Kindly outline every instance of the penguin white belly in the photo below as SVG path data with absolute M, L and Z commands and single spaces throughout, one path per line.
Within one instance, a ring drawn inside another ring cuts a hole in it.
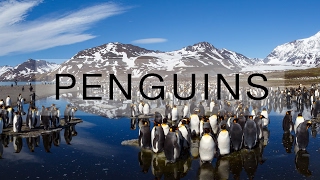
M 215 102 L 210 102 L 210 111 L 211 113 L 215 104 L 213 103 Z
M 203 161 L 209 161 L 211 162 L 214 157 L 215 153 L 215 145 L 214 141 L 210 135 L 206 134 L 201 138 L 199 148 L 200 159 Z
M 264 110 L 261 112 L 261 116 L 262 115 L 266 118 L 268 118 L 268 112 Z
M 209 117 L 209 121 L 213 132 L 215 134 L 217 134 L 218 129 L 217 120 L 217 115 L 213 115 Z
M 200 121 L 198 115 L 191 115 L 190 125 L 191 133 L 196 133 L 196 135 L 199 135 L 200 130 L 199 125 Z
M 183 115 L 183 117 L 187 117 L 188 116 L 188 112 L 189 110 L 188 106 L 184 106 Z
M 139 111 L 142 115 L 143 111 L 143 106 L 140 102 L 139 107 Z
M 173 108 L 172 111 L 172 121 L 174 121 L 178 120 L 178 112 L 177 108 Z
M 18 119 L 16 115 L 15 115 L 13 119 L 13 132 L 18 132 L 18 125 L 19 127 L 17 120 L 18 122 Z
M 153 152 L 157 153 L 158 151 L 158 142 L 155 143 L 155 147 L 154 144 L 155 134 L 154 136 L 155 132 L 155 127 L 153 127 L 151 133 L 151 143 Z
M 188 136 L 188 132 L 185 126 L 179 126 L 179 131 L 180 131 L 182 136 L 184 139 L 182 146 L 186 148 L 188 148 L 190 142 L 188 142 L 189 140 Z
M 170 128 L 167 124 L 165 124 L 160 125 L 162 126 L 164 133 L 165 137 L 168 133 Z
M 230 140 L 228 131 L 224 130 L 219 133 L 217 141 L 218 141 L 218 147 L 220 151 L 221 156 L 222 155 L 225 155 L 230 153 Z
M 11 109 L 10 111 L 8 111 L 9 124 L 13 124 L 13 114 Z
M 297 116 L 294 126 L 294 132 L 297 133 L 296 131 L 298 126 L 302 123 L 304 122 L 304 118 L 299 116 L 298 118 Z
M 204 121 L 202 120 L 200 120 L 199 127 L 199 132 L 201 136 L 203 132 L 203 127 Z
M 143 113 L 144 115 L 148 115 L 149 113 L 149 105 L 147 104 L 146 103 L 143 107 Z
M 267 118 L 262 118 L 262 126 L 264 127 L 268 127 L 269 121 L 269 119 Z

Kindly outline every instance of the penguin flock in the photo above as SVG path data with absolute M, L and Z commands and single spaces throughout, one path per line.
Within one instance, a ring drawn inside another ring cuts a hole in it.
M 42 106 L 41 110 L 36 107 L 34 102 L 32 100 L 29 104 L 29 107 L 26 113 L 24 109 L 23 110 L 23 105 L 25 100 L 20 93 L 17 99 L 16 107 L 12 106 L 12 102 L 10 96 L 7 97 L 6 101 L 0 100 L 0 135 L 4 129 L 12 129 L 13 132 L 17 133 L 22 132 L 22 126 L 25 125 L 29 130 L 34 129 L 40 129 L 42 124 L 45 131 L 50 129 L 48 128 L 55 128 L 59 127 L 60 123 L 60 111 L 58 107 L 54 104 L 49 107 Z M 77 108 L 72 106 L 68 104 L 65 109 L 64 116 L 66 123 L 70 122 L 70 120 L 74 118 Z
M 205 167 L 206 162 L 211 162 L 216 157 L 220 163 L 221 159 L 227 158 L 236 154 L 246 152 L 245 154 L 249 156 L 254 156 L 254 151 L 263 151 L 263 148 L 268 144 L 270 131 L 268 129 L 270 122 L 269 113 L 273 110 L 279 113 L 283 113 L 283 110 L 288 109 L 284 116 L 282 126 L 284 133 L 284 139 L 288 137 L 295 142 L 295 149 L 300 150 L 299 157 L 301 156 L 301 151 L 305 151 L 308 145 L 309 137 L 309 128 L 316 125 L 310 120 L 305 120 L 302 115 L 302 112 L 310 112 L 307 118 L 312 119 L 319 118 L 320 108 L 319 90 L 314 87 L 308 88 L 300 86 L 297 88 L 269 88 L 269 95 L 266 99 L 258 101 L 252 101 L 244 96 L 245 92 L 249 91 L 253 94 L 260 94 L 259 89 L 240 89 L 240 100 L 235 100 L 228 96 L 226 90 L 222 89 L 222 99 L 218 100 L 214 98 L 217 92 L 215 88 L 209 89 L 212 97 L 207 100 L 203 99 L 203 90 L 197 88 L 194 99 L 188 100 L 179 100 L 170 97 L 171 89 L 169 85 L 166 89 L 166 99 L 157 103 L 153 119 L 152 113 L 144 117 L 138 109 L 135 114 L 131 113 L 131 130 L 136 122 L 140 127 L 144 125 L 143 130 L 139 128 L 139 141 L 143 140 L 151 143 L 147 145 L 145 143 L 142 149 L 151 149 L 156 156 L 163 150 L 166 163 L 179 163 L 180 157 L 189 154 L 194 157 L 199 157 L 201 164 Z M 293 111 L 298 115 L 294 121 L 291 114 Z M 143 100 L 140 96 L 138 99 L 143 108 Z M 295 133 L 297 137 L 292 137 L 291 131 Z M 258 159 L 263 163 L 262 154 Z M 148 108 L 151 108 L 152 102 L 149 101 Z M 183 94 L 183 85 L 181 85 L 181 94 Z M 292 149 L 286 148 L 287 153 Z M 131 107 L 138 106 L 133 103 Z M 287 133 L 291 133 L 289 137 Z

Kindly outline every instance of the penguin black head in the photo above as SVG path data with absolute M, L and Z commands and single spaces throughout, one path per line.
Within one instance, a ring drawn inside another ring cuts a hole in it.
M 302 116 L 302 113 L 299 113 L 298 116 Z
M 291 111 L 287 111 L 286 114 L 287 115 L 291 115 Z
M 219 116 L 219 121 L 223 121 L 224 120 L 224 116 Z
M 263 108 L 263 111 L 266 111 L 266 108 Z
M 253 116 L 251 115 L 250 114 L 249 119 L 253 120 Z
M 211 132 L 210 128 L 204 128 L 203 130 L 205 134 L 207 134 L 211 133 Z
M 260 119 L 266 118 L 262 115 L 260 115 Z
M 239 119 L 238 118 L 234 118 L 233 121 L 233 123 L 238 123 Z
M 166 124 L 168 119 L 165 117 L 166 118 L 162 118 L 164 119 L 162 120 L 164 125 L 165 124 Z
M 226 124 L 222 124 L 221 127 L 222 130 L 226 130 Z

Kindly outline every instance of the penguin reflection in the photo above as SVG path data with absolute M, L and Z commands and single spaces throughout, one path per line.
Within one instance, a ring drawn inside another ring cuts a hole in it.
M 9 136 L 4 134 L 1 134 L 0 139 L 3 141 L 1 142 L 4 147 L 7 148 L 9 144 Z M 12 136 L 11 137 L 12 139 Z
M 58 146 L 60 145 L 61 139 L 60 135 L 60 131 L 54 131 L 52 136 L 53 140 L 54 147 L 55 146 L 59 147 Z
M 166 164 L 165 161 L 166 159 L 164 153 L 152 153 L 152 158 L 151 167 L 152 173 L 155 177 L 155 179 L 161 179 L 164 173 L 165 165 Z
M 72 143 L 70 143 L 72 139 L 72 134 L 70 126 L 66 126 L 68 127 L 65 127 L 64 136 L 66 143 L 66 144 L 70 145 Z
M 22 139 L 21 137 L 14 136 L 13 139 L 13 144 L 15 152 L 16 153 L 20 153 L 22 149 L 23 144 Z
M 139 120 L 135 117 L 132 117 L 131 119 L 130 128 L 131 130 L 135 130 L 137 126 L 137 120 Z
M 212 163 L 202 163 L 199 168 L 198 171 L 198 179 L 200 180 L 204 180 L 213 179 L 215 173 L 214 172 L 214 166 L 213 168 Z
M 214 178 L 215 179 L 229 179 L 229 173 L 230 165 L 229 160 L 227 156 L 223 156 L 225 157 L 221 157 L 217 160 L 216 165 L 216 167 L 215 172 L 216 170 L 215 176 L 219 176 Z
M 309 169 L 309 160 L 310 156 L 308 152 L 305 150 L 300 150 L 296 152 L 295 160 L 295 164 L 297 171 L 301 174 L 305 176 L 307 176 L 307 177 L 312 175 L 311 171 Z M 298 148 L 295 144 L 295 150 L 298 150 Z
M 27 137 L 26 140 L 27 145 L 30 151 L 30 152 L 34 152 L 36 142 L 35 144 L 35 138 L 33 137 Z
M 291 133 L 287 132 L 283 133 L 282 143 L 287 153 L 292 153 L 292 148 L 294 141 L 294 137 Z
M 191 167 L 192 160 L 189 155 L 190 154 L 182 153 L 184 155 L 180 156 L 180 157 L 178 161 L 175 162 L 177 163 L 166 163 L 164 174 L 164 179 L 180 179 L 186 176 Z
M 230 157 L 229 163 L 230 161 L 230 171 L 233 176 L 233 179 L 238 180 L 236 179 L 240 179 L 240 175 L 242 171 L 242 161 L 241 152 L 239 151 L 235 151 L 237 152 L 233 152 L 233 153 Z
M 253 179 L 258 166 L 258 162 L 255 151 L 253 150 L 242 149 L 241 152 L 243 162 L 243 166 L 245 171 L 246 172 L 249 179 Z
M 45 151 L 49 153 L 51 148 L 52 140 L 52 135 L 50 134 L 42 134 L 43 143 L 44 145 Z
M 138 154 L 138 158 L 139 164 L 143 173 L 147 173 L 151 165 L 152 157 L 153 152 L 149 150 L 146 150 L 142 149 Z

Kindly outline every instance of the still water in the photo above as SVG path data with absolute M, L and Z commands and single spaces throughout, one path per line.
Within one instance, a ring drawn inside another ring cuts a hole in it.
M 269 116 L 271 121 L 268 129 L 264 133 L 269 134 L 268 142 L 259 146 L 251 152 L 244 150 L 219 159 L 215 158 L 211 164 L 201 164 L 197 154 L 197 148 L 192 149 L 192 155 L 187 155 L 181 158 L 177 163 L 165 165 L 163 158 L 148 151 L 142 150 L 135 146 L 122 146 L 121 142 L 125 140 L 138 139 L 138 129 L 131 130 L 130 118 L 110 119 L 78 111 L 75 115 L 85 121 L 76 125 L 70 135 L 70 129 L 64 129 L 60 132 L 35 138 L 24 138 L 18 139 L 11 137 L 1 137 L 0 153 L 3 148 L 3 154 L 0 160 L 0 173 L 1 179 L 116 179 L 220 179 L 319 179 L 320 175 L 319 165 L 320 161 L 320 151 L 319 136 L 313 128 L 313 137 L 310 133 L 310 141 L 307 149 L 308 153 L 294 153 L 293 136 L 283 135 L 282 124 L 283 115 L 273 112 Z M 55 101 L 53 97 L 37 101 L 38 105 L 50 106 L 53 102 L 63 110 L 68 102 L 64 100 Z M 193 142 L 196 147 L 198 140 L 194 139 Z M 16 153 L 15 147 L 20 150 Z M 12 141 L 17 142 L 14 146 Z

